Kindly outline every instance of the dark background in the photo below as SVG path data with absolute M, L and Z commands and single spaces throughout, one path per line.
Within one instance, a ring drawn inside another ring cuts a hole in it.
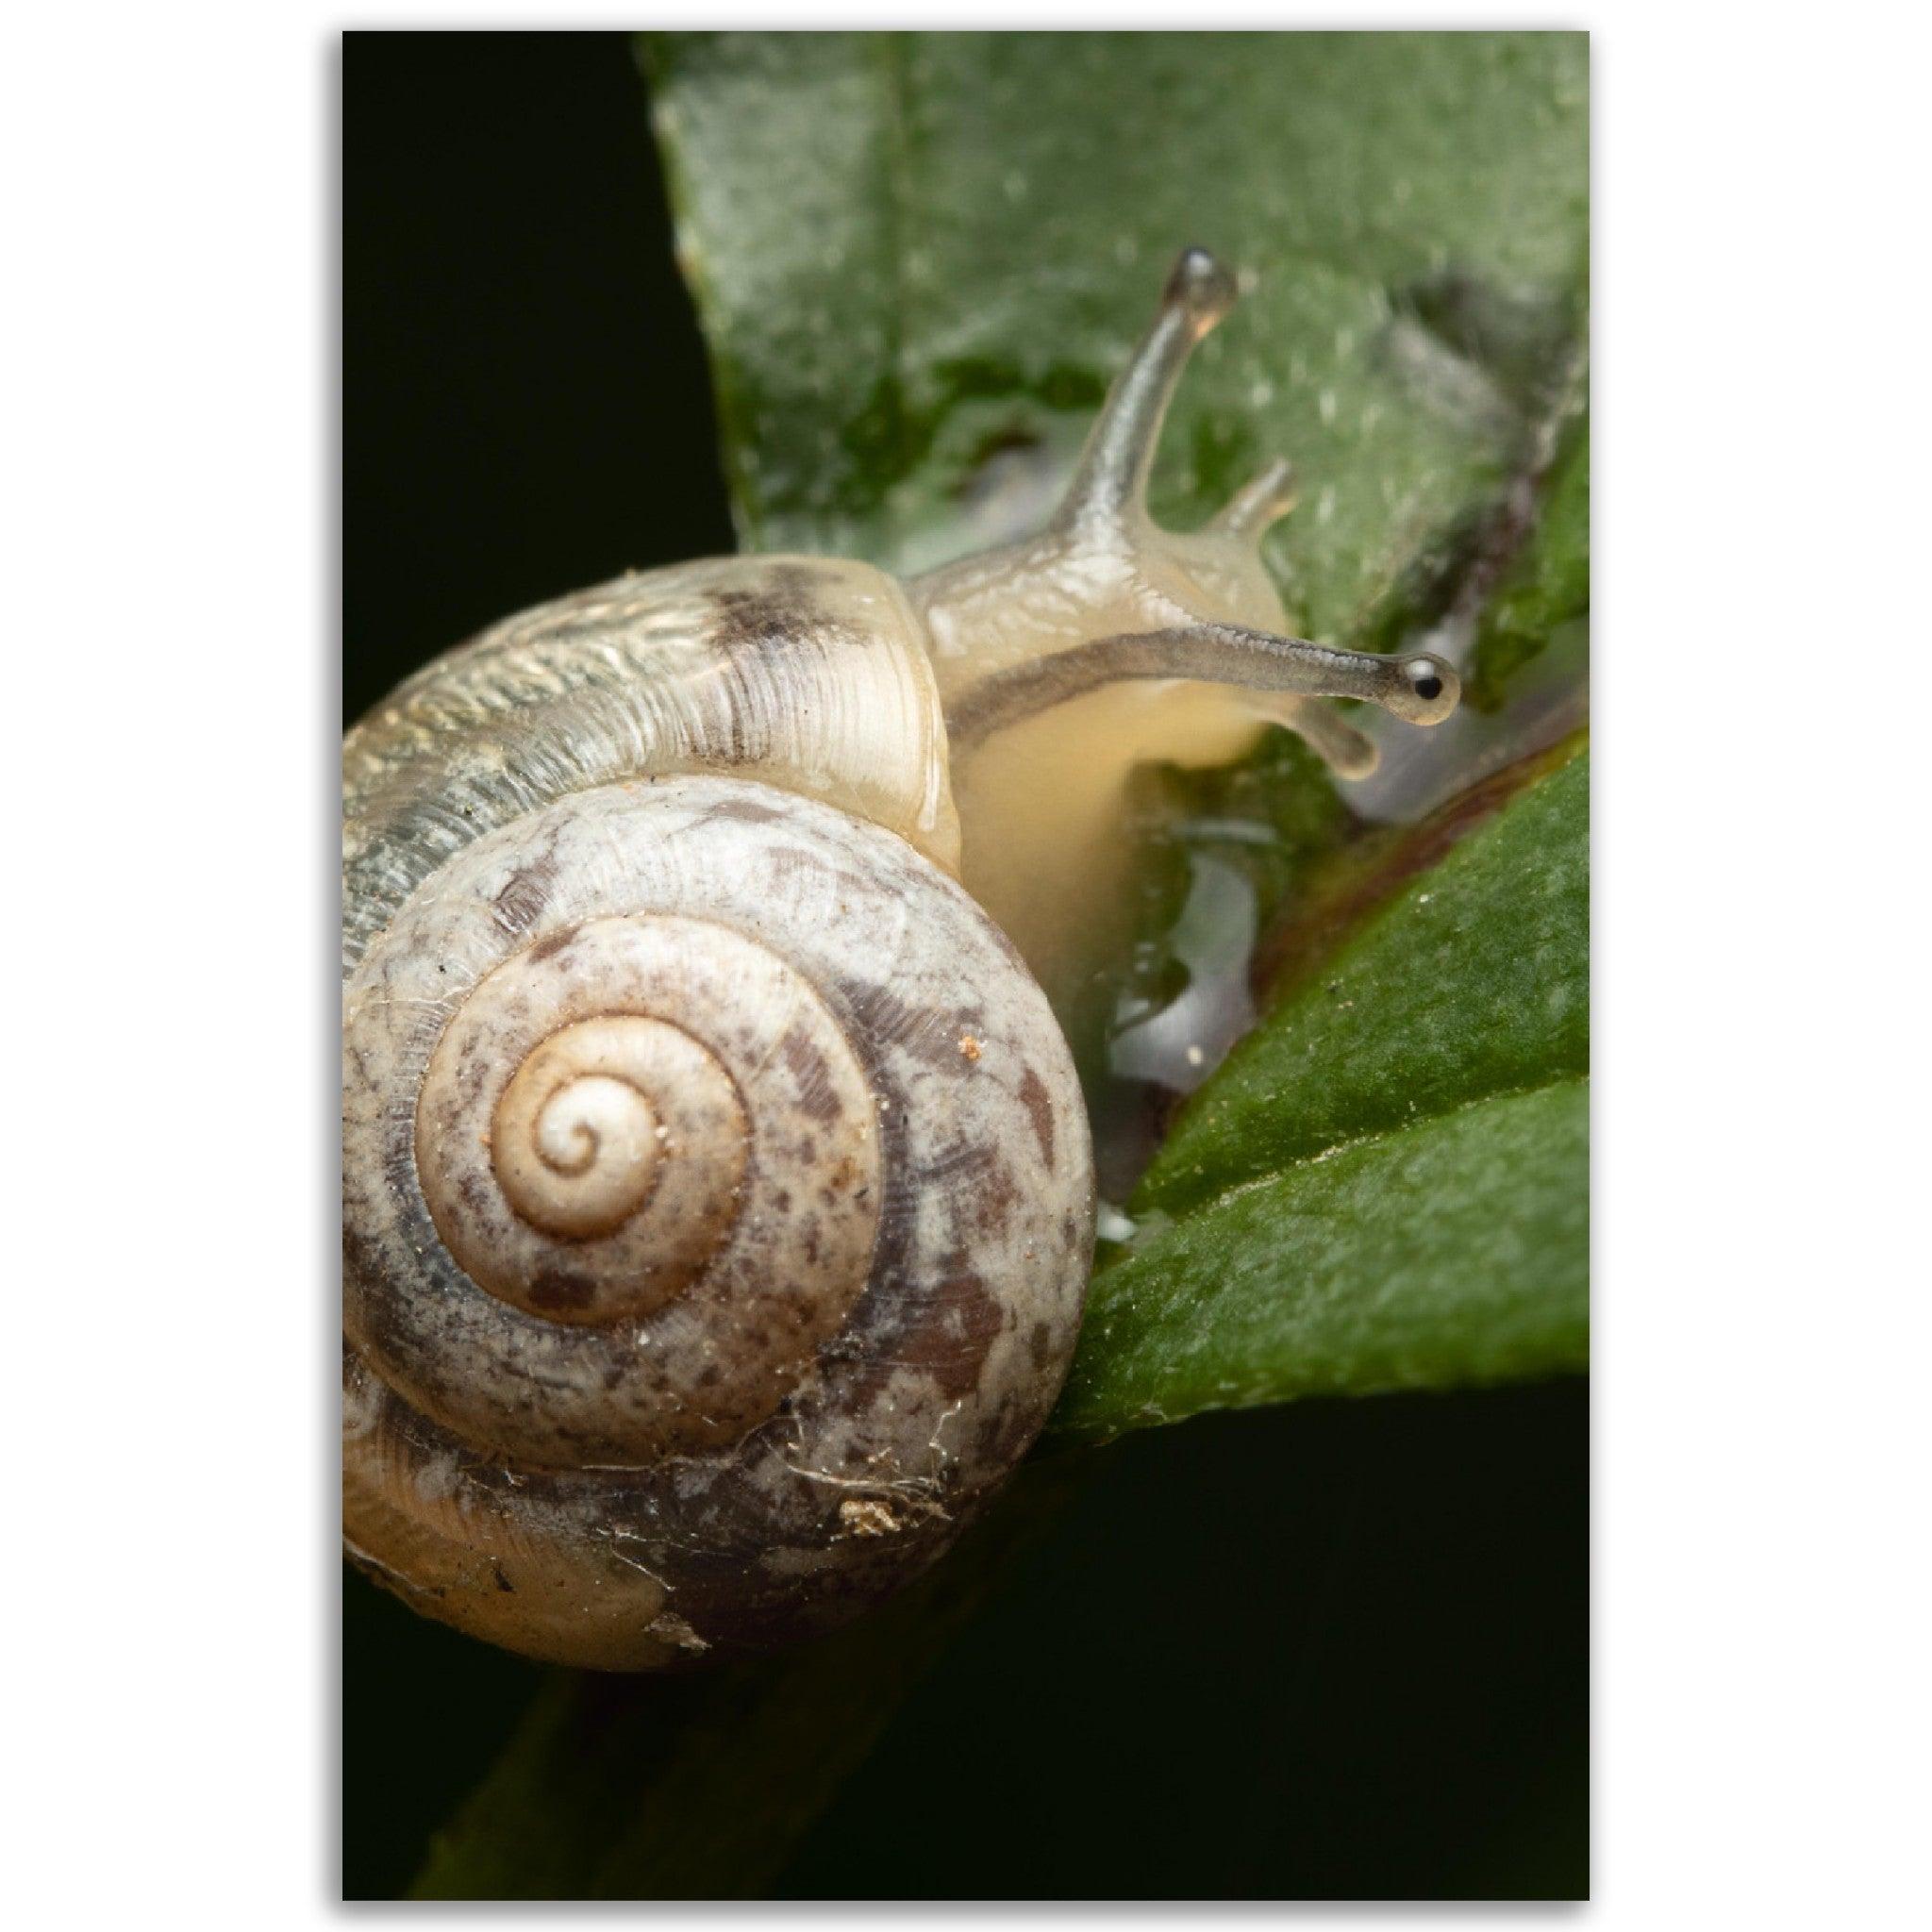
M 1580 1382 L 1527 1390 L 1333 1403 L 1199 1420 L 1099 1451 L 1072 1511 L 908 1704 L 795 1857 L 780 1890 L 791 1897 L 1577 1897 L 1588 1886 L 1588 1404 Z M 702 341 L 676 270 L 643 92 L 625 40 L 606 35 L 351 35 L 344 60 L 344 716 L 351 720 L 419 662 L 517 608 L 620 572 L 732 547 Z M 343 1607 L 343 1867 L 348 1897 L 393 1897 L 408 1884 L 429 1834 L 479 1778 L 543 1674 L 418 1618 L 352 1574 Z
M 595 34 L 350 34 L 344 79 L 344 720 L 352 720 L 425 659 L 527 605 L 637 568 L 734 549 L 704 350 L 671 250 L 669 218 L 641 84 L 622 36 Z

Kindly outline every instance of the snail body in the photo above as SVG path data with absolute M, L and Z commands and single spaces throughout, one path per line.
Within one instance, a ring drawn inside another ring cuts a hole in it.
M 1191 539 L 1155 531 L 1141 499 L 1161 413 L 1187 352 L 1232 297 L 1226 275 L 1196 250 L 1175 268 L 1151 334 L 1108 403 L 1064 510 L 1039 538 L 904 584 L 863 563 L 811 558 L 724 558 L 630 576 L 518 617 L 431 664 L 351 731 L 344 744 L 344 1537 L 353 1559 L 425 1613 L 528 1655 L 601 1668 L 647 1669 L 761 1650 L 844 1621 L 934 1560 L 1032 1443 L 1058 1393 L 1076 1338 L 1093 1233 L 1091 1145 L 1072 1060 L 1044 995 L 998 925 L 964 889 L 951 761 L 1026 718 L 1119 678 L 1231 683 L 1346 764 L 1359 746 L 1317 695 L 1362 696 L 1424 724 L 1456 702 L 1446 666 L 1327 650 L 1256 627 L 1278 609 L 1253 541 L 1286 495 L 1277 467 Z

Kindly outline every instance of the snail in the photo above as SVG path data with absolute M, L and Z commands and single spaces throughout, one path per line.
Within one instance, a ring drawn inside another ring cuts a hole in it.
M 1437 658 L 1363 656 L 1283 637 L 1257 537 L 1288 505 L 1286 466 L 1273 464 L 1194 535 L 1157 529 L 1143 501 L 1160 420 L 1190 351 L 1232 304 L 1234 281 L 1205 251 L 1188 250 L 1169 276 L 1153 326 L 1108 399 L 1061 508 L 1039 535 L 902 583 L 861 561 L 741 556 L 633 575 L 515 617 L 427 665 L 344 740 L 343 1528 L 351 1560 L 424 1613 L 527 1656 L 603 1669 L 652 1669 L 755 1653 L 836 1625 L 933 1563 L 1030 1446 L 1056 1399 L 1078 1332 L 1094 1230 L 1091 1141 L 1072 1058 L 1044 994 L 993 919 L 962 887 L 952 764 L 1026 718 L 1113 680 L 1193 680 L 1238 688 L 1345 771 L 1362 768 L 1368 741 L 1316 701 L 1356 697 L 1424 725 L 1454 708 L 1456 675 Z

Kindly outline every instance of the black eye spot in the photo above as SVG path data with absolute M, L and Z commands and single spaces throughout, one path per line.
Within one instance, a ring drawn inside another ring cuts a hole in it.
M 1424 671 L 1413 676 L 1411 681 L 1414 691 L 1424 700 L 1433 700 L 1440 696 L 1443 688 L 1441 678 L 1432 672 Z

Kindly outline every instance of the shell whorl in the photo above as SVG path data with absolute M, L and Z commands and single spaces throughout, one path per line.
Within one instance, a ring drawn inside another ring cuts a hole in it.
M 1073 1067 L 1043 995 L 971 898 L 895 836 L 812 800 L 701 775 L 597 787 L 491 831 L 437 869 L 373 941 L 345 986 L 345 1530 L 365 1564 L 431 1613 L 532 1654 L 605 1666 L 651 1666 L 712 1646 L 746 1650 L 841 1618 L 939 1553 L 1045 1420 L 1076 1331 L 1091 1242 L 1091 1158 Z
M 804 974 L 770 947 L 709 920 L 645 912 L 597 917 L 550 931 L 490 970 L 451 1016 L 423 1071 L 412 1129 L 423 1204 L 456 1264 L 504 1307 L 481 1311 L 478 1352 L 457 1375 L 441 1349 L 433 1378 L 411 1379 L 403 1355 L 397 1366 L 419 1407 L 464 1435 L 547 1463 L 632 1462 L 728 1442 L 774 1411 L 841 1323 L 867 1278 L 881 1203 L 878 1135 L 862 1058 Z M 559 1367 L 595 1357 L 595 1373 L 547 1380 L 541 1395 L 495 1372 L 504 1357 L 536 1346 Z M 388 1324 L 413 1321 L 414 1309 L 391 1306 Z

